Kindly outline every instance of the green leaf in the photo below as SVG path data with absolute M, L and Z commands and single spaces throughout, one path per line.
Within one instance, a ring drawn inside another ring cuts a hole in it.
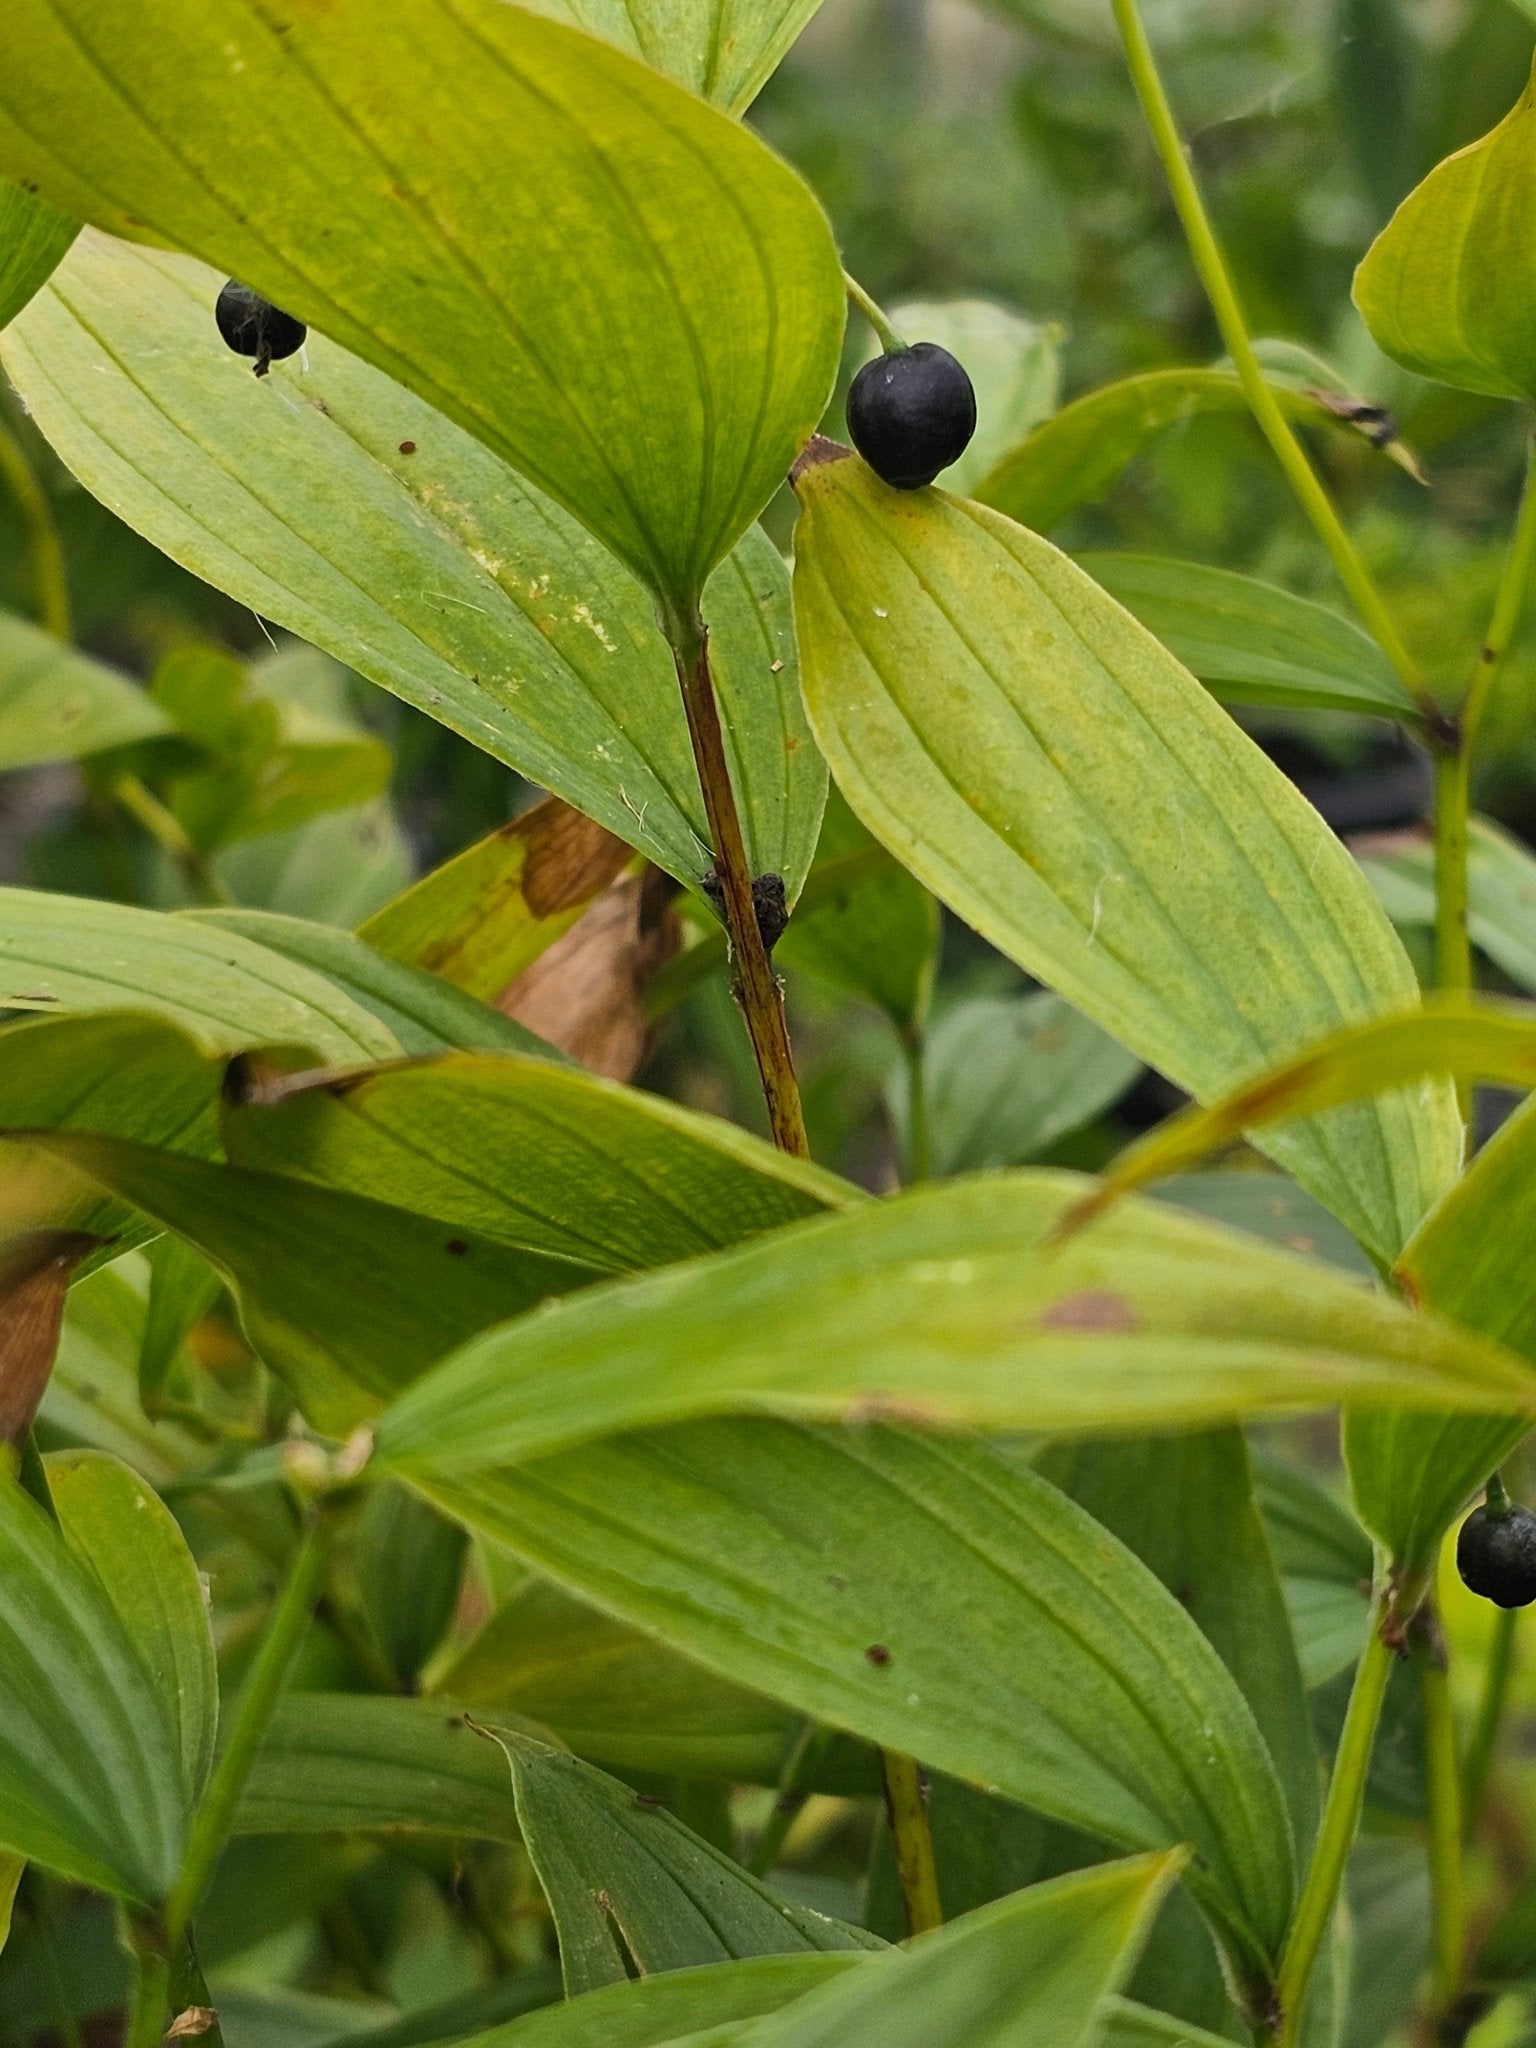
M 354 1694 L 293 1693 L 279 1703 L 242 1795 L 235 1828 L 242 1835 L 410 1831 L 510 1842 L 520 1838 L 504 1757 L 450 1703 Z
M 1536 1010 L 1529 1005 L 1475 998 L 1456 992 L 1429 992 L 1420 1007 L 1347 1028 L 1324 1037 L 1298 1056 L 1280 1063 L 1221 1100 L 1180 1111 L 1123 1151 L 1102 1180 L 1098 1194 L 1083 1206 L 1087 1215 L 1126 1193 L 1189 1167 L 1244 1135 L 1404 1087 L 1427 1076 L 1450 1075 L 1529 1088 L 1536 1084 Z
M 1354 299 L 1374 339 L 1389 356 L 1420 374 L 1464 389 L 1504 397 L 1536 397 L 1536 260 L 1524 227 L 1536 193 L 1536 100 L 1529 82 L 1516 105 L 1493 131 L 1447 158 L 1403 201 L 1360 265 L 1354 281 Z
M 1355 1666 L 1365 1637 L 1374 1564 L 1370 1539 L 1333 1496 L 1308 1474 L 1273 1460 L 1260 1460 L 1256 1472 L 1256 1496 L 1282 1578 L 1293 1633 L 1305 1683 L 1310 1691 Z
M 1536 857 L 1525 847 L 1486 818 L 1472 818 L 1468 835 L 1469 933 L 1475 945 L 1521 988 L 1536 994 Z M 1428 840 L 1406 839 L 1377 843 L 1361 864 L 1390 918 L 1397 925 L 1434 926 L 1433 852 Z
M 294 1043 L 308 1046 L 324 1061 L 344 1065 L 399 1055 L 400 1042 L 378 1018 L 323 976 L 245 938 L 187 917 L 82 897 L 0 889 L 0 1008 L 77 1012 L 133 1009 L 170 1019 L 211 1051 L 232 1051 L 263 1043 Z
M 147 1482 L 121 1462 L 97 1451 L 56 1453 L 47 1460 L 48 1485 L 67 1543 L 97 1576 L 127 1636 L 136 1647 L 158 1699 L 171 1710 L 178 1731 L 183 1793 L 189 1811 L 201 1794 L 212 1764 L 219 1719 L 219 1689 L 209 1611 L 197 1566 L 173 1517 Z
M 204 756 L 203 760 L 170 778 L 168 807 L 195 847 L 206 854 L 231 843 L 292 829 L 319 815 L 360 805 L 378 796 L 390 780 L 391 754 L 381 739 L 319 716 L 295 703 L 262 695 L 247 665 L 220 649 L 192 644 L 173 650 L 158 667 L 152 685 L 153 700 Z
M 464 1573 L 466 1545 L 465 1533 L 401 1486 L 385 1485 L 372 1487 L 354 1538 L 353 1562 L 361 1604 L 374 1638 L 403 1688 L 412 1689 L 452 1619 Z
M 1397 1272 L 1411 1297 L 1529 1358 L 1536 1358 L 1536 1278 L 1525 1252 L 1536 1217 L 1536 1177 L 1531 1169 L 1536 1140 L 1536 1106 L 1528 1101 L 1486 1146 L 1404 1250 Z M 1351 1482 L 1361 1516 L 1398 1562 L 1411 1567 L 1430 1562 L 1440 1538 L 1474 1493 L 1528 1433 L 1530 1422 L 1517 1414 L 1445 1426 L 1443 1418 L 1387 1414 L 1378 1418 L 1350 1417 L 1344 1441 Z
M 1248 415 L 1248 405 L 1235 372 L 1229 366 L 1204 368 L 1173 368 L 1140 373 L 1089 392 L 1048 419 L 972 486 L 977 499 L 1039 532 L 1047 532 L 1080 505 L 1106 496 L 1130 462 L 1163 430 L 1205 414 Z M 1345 413 L 1323 402 L 1316 390 L 1295 389 L 1296 380 L 1273 375 L 1270 380 L 1283 410 L 1296 422 L 1311 426 L 1338 425 Z M 1320 383 L 1336 401 L 1340 398 L 1321 365 Z
M 556 1579 L 737 1682 L 1129 1849 L 1193 1844 L 1189 1881 L 1247 1967 L 1266 1968 L 1287 1921 L 1293 1885 L 1288 1822 L 1267 1749 L 1225 1666 L 1172 1595 L 1072 1502 L 1004 1454 L 979 1443 L 917 1438 L 873 1425 L 858 1433 L 823 1432 L 759 1420 L 693 1424 L 464 1479 L 412 1474 L 431 1497 Z
M 251 1172 L 86 1132 L 55 1132 L 32 1138 L 37 1147 L 62 1158 L 191 1243 L 216 1265 L 237 1293 L 245 1326 L 258 1353 L 287 1378 L 308 1418 L 325 1434 L 343 1435 L 426 1367 L 476 1333 L 592 1276 L 589 1266 L 504 1244 L 402 1209 L 280 1175 Z
M 567 21 L 628 51 L 730 113 L 743 114 L 818 8 L 820 0 L 716 0 L 686 0 L 663 7 L 645 5 L 642 0 L 540 0 L 534 10 Z
M 1039 1155 L 1058 1138 L 1090 1121 L 1123 1095 L 1141 1070 L 1141 1062 L 1058 996 L 1042 991 L 1020 996 L 977 997 L 954 1005 L 927 1033 L 923 1052 L 933 1174 L 945 1175 L 971 1169 L 1019 1164 Z
M 1131 1549 L 1190 1614 L 1230 1670 L 1267 1743 L 1286 1797 L 1294 1839 L 1304 1853 L 1313 1841 L 1318 1817 L 1318 1768 L 1302 1677 L 1273 1553 L 1256 1507 L 1248 1449 L 1239 1429 L 1046 1447 L 1036 1467 Z
M 459 2044 L 461 2048 L 659 2048 L 708 2027 L 768 2014 L 837 1978 L 868 1960 L 855 1951 L 809 1951 L 793 1955 L 763 1956 L 646 1976 L 595 1990 Z
M 96 496 L 183 566 L 296 632 L 593 817 L 685 880 L 696 882 L 710 863 L 706 824 L 675 674 L 648 592 L 567 514 L 429 404 L 321 335 L 263 384 L 219 344 L 211 315 L 221 277 L 186 258 L 87 234 L 5 344 L 5 363 L 43 432 Z M 826 779 L 800 707 L 786 568 L 770 541 L 754 529 L 710 583 L 704 603 L 753 870 L 781 872 L 793 901 L 813 850 Z M 522 366 L 525 358 L 498 341 L 489 360 Z
M 412 847 L 388 798 L 349 810 L 323 813 L 292 830 L 243 841 L 219 850 L 212 863 L 215 879 L 234 903 L 347 929 L 403 890 L 416 867 Z
M 580 1760 L 529 1735 L 493 1727 L 488 1731 L 503 1750 L 511 1772 L 522 1836 L 555 1918 L 567 1997 L 640 1976 L 753 1955 L 879 1947 L 878 1938 L 780 1898 L 721 1851 L 702 1841 L 664 1808 Z
M 532 1319 L 487 1332 L 397 1401 L 380 1426 L 380 1447 L 403 1471 L 457 1477 L 628 1429 L 707 1415 L 762 1412 L 821 1421 L 890 1414 L 936 1426 L 1073 1432 L 1190 1425 L 1335 1401 L 1536 1413 L 1536 1374 L 1486 1341 L 1369 1292 L 1342 1275 L 1150 1202 L 1118 1211 L 1063 1243 L 1056 1236 L 1085 1183 L 1075 1175 L 1035 1170 L 920 1189 L 852 1213 L 786 1227 L 734 1251 L 600 1287 Z
M 164 1392 L 186 1339 L 221 1294 L 220 1277 L 197 1252 L 175 1237 L 161 1236 L 149 1246 L 150 1286 L 138 1363 L 138 1381 L 142 1405 L 149 1416 L 162 1412 Z
M 628 845 L 555 797 L 538 803 L 436 869 L 371 915 L 359 928 L 359 937 L 390 958 L 431 972 L 487 1004 L 571 926 L 632 859 Z
M 919 1939 L 884 1965 L 865 1967 L 727 2039 L 760 2048 L 1025 2048 L 1072 2048 L 1095 2038 L 1102 2001 L 1125 1979 L 1178 1870 L 1178 1856 L 1139 1858 L 1060 1878 L 996 1902 Z
M 970 376 L 977 402 L 977 428 L 963 454 L 940 475 L 945 487 L 968 495 L 982 478 L 1030 432 L 1056 411 L 1059 401 L 1061 328 L 1029 320 L 994 303 L 976 298 L 944 301 L 907 301 L 889 309 L 892 322 L 906 343 L 933 342 L 955 354 Z M 861 360 L 872 360 L 878 350 L 872 340 Z
M 484 1052 L 513 1051 L 562 1062 L 565 1057 L 526 1028 L 433 974 L 386 957 L 358 936 L 308 920 L 259 910 L 221 909 L 180 913 L 183 917 L 235 933 L 326 979 L 379 1019 L 407 1054 L 421 1055 L 453 1050 Z
M 852 457 L 805 470 L 794 592 L 811 720 L 843 792 L 880 839 L 967 922 L 1137 1054 L 1204 1099 L 1332 1028 L 1414 1002 L 1419 991 L 1409 962 L 1349 856 L 1307 802 L 1168 653 L 1051 545 L 992 513 L 936 491 L 897 493 Z M 1460 1134 L 1448 1087 L 1341 1113 L 1270 1141 L 1277 1158 L 1370 1248 L 1390 1257 L 1455 1172 Z
M 780 942 L 775 958 L 792 969 L 808 972 L 874 1002 L 902 1033 L 920 1025 L 926 1013 L 934 976 L 940 935 L 938 907 L 931 895 L 873 839 L 835 788 L 830 789 L 815 863 L 796 915 Z
M 1113 1997 L 1105 2002 L 1100 2048 L 1227 2048 L 1228 2039 L 1125 1998 Z
M 170 731 L 169 721 L 146 693 L 112 669 L 77 652 L 34 625 L 10 613 L 0 612 L 0 772 L 44 762 L 76 759 Z
M 775 1785 L 800 1727 L 800 1718 L 776 1701 L 727 1681 L 651 1637 L 539 1579 L 530 1579 L 485 1625 L 436 1683 L 436 1690 L 480 1715 L 509 1710 L 547 1726 L 576 1754 L 616 1771 Z M 833 1746 L 815 1780 L 819 1789 L 849 1793 L 878 1791 L 878 1766 L 869 1752 L 842 1741 Z
M 182 247 L 235 275 L 437 405 L 579 518 L 667 602 L 686 605 L 763 507 L 826 404 L 837 364 L 843 313 L 841 270 L 826 219 L 805 186 L 748 131 L 621 53 L 557 23 L 484 0 L 445 10 L 430 0 L 397 0 L 384 24 L 370 0 L 349 0 L 277 22 L 231 0 L 151 0 L 131 14 L 94 23 L 89 45 L 67 40 L 53 0 L 19 0 L 0 105 L 0 165 L 104 228 Z M 231 155 L 232 132 L 252 144 Z
M 46 203 L 35 191 L 0 179 L 0 330 L 9 324 L 47 280 L 78 232 L 78 222 Z
M 268 1173 L 300 1175 L 348 1193 L 409 1208 L 447 1224 L 609 1273 L 684 1259 L 825 1211 L 863 1203 L 857 1190 L 833 1175 L 784 1155 L 737 1127 L 665 1100 L 552 1062 L 504 1053 L 452 1055 L 306 1085 L 277 1083 L 225 1116 L 225 1142 L 231 1160 Z
M 14 1480 L 0 1478 L 0 1842 L 11 1851 L 67 1878 L 148 1906 L 163 1899 L 179 1867 L 188 1816 L 177 1702 L 159 1689 L 98 1572 Z
M 1346 1230 L 1313 1198 L 1286 1177 L 1272 1172 L 1238 1168 L 1171 1176 L 1155 1184 L 1153 1198 L 1313 1258 L 1368 1279 L 1375 1279 L 1377 1270 Z
M 1076 557 L 1080 566 L 1129 611 L 1223 702 L 1348 711 L 1420 723 L 1420 715 L 1384 655 L 1361 629 L 1336 612 L 1254 578 L 1192 562 L 1134 554 L 1084 553 Z
M 1422 1847 L 1417 1841 L 1365 1836 L 1357 1842 L 1347 1869 L 1347 1898 L 1350 1923 L 1348 2016 L 1343 2038 L 1348 2048 L 1375 2048 L 1408 2021 L 1414 2002 L 1414 1991 L 1429 1960 L 1429 1933 L 1432 1923 L 1429 1877 Z

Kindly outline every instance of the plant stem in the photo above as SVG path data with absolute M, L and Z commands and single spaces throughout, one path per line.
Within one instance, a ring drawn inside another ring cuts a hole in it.
M 1460 1990 L 1465 1940 L 1462 1859 L 1461 1780 L 1445 1650 L 1437 1626 L 1428 1615 L 1420 1617 L 1416 1650 L 1425 1727 L 1428 1822 L 1428 1856 L 1431 1885 L 1431 2000 L 1434 2013 L 1447 2011 Z M 1420 1633 L 1426 1620 L 1430 1622 L 1428 1633 Z
M 284 1688 L 325 1579 L 333 1537 L 333 1522 L 323 1507 L 316 1511 L 300 1542 L 270 1616 L 265 1635 L 236 1706 L 228 1736 L 196 1811 L 178 1879 L 171 1892 L 163 1916 L 167 1950 L 173 1952 L 185 1933 L 232 1826 L 238 1803 L 275 1707 Z
M 175 2016 L 170 2011 L 170 1970 L 168 1957 L 156 1949 L 139 1949 L 125 2048 L 160 2048 L 167 2026 Z
M 886 353 L 899 353 L 906 346 L 883 310 L 868 292 L 845 269 L 843 276 L 847 296 L 868 322 Z
M 1445 728 L 1444 715 L 1428 691 L 1374 581 L 1277 400 L 1254 350 L 1242 309 L 1179 131 L 1135 0 L 1111 0 L 1135 90 L 1164 169 L 1192 258 L 1251 411 L 1360 615 L 1399 676 L 1433 734 Z
M 707 629 L 695 608 L 667 623 L 711 836 L 725 922 L 731 944 L 736 993 L 747 1024 L 775 1145 L 795 1157 L 810 1156 L 780 987 L 759 928 L 750 871 L 710 669 Z
M 1517 1610 L 1498 1608 L 1478 1710 L 1465 1753 L 1462 1780 L 1462 1803 L 1464 1830 L 1469 1838 L 1475 1831 L 1480 1818 L 1489 1773 L 1512 1676 L 1516 1638 Z
M 64 554 L 51 506 L 19 440 L 4 420 L 0 418 L 0 472 L 17 505 L 27 531 L 33 574 L 35 600 L 39 622 L 61 641 L 69 642 L 74 635 Z
M 1283 2018 L 1281 2039 L 1288 2048 L 1296 2039 L 1305 1995 L 1318 1954 L 1331 1925 L 1348 1857 L 1358 1828 L 1369 1765 L 1394 1654 L 1382 1630 L 1388 1615 L 1388 1595 L 1379 1592 L 1372 1602 L 1369 1629 L 1357 1668 L 1316 1840 L 1281 1961 L 1278 1988 Z
M 908 1938 L 941 1926 L 943 1921 L 932 1838 L 919 1768 L 911 1758 L 887 1750 L 883 1754 L 885 1798 L 890 1823 Z
M 135 773 L 123 773 L 113 780 L 110 793 L 181 870 L 191 886 L 214 903 L 227 904 L 231 900 L 208 861 L 172 813 Z

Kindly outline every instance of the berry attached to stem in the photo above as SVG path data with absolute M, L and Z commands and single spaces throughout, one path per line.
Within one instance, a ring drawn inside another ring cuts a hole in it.
M 876 357 L 858 372 L 849 391 L 846 410 L 850 435 L 859 454 L 884 481 L 898 489 L 915 489 L 928 484 L 962 454 L 974 434 L 977 418 L 975 395 L 968 373 L 953 355 L 937 344 L 923 342 Z
M 1468 1516 L 1457 1537 L 1457 1566 L 1464 1583 L 1474 1593 L 1506 1609 L 1524 1607 L 1536 1600 L 1536 1514 L 1521 1506 L 1509 1504 L 1500 1490 L 1497 1499 L 1491 1487 L 1488 1500 Z
M 254 359 L 254 375 L 265 378 L 273 362 L 293 356 L 305 343 L 308 327 L 239 282 L 231 279 L 223 287 L 216 302 L 215 315 L 221 337 L 232 351 Z

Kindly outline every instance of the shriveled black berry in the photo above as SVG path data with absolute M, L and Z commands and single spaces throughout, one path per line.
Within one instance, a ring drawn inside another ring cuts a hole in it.
M 974 391 L 968 373 L 953 355 L 937 344 L 922 343 L 877 357 L 858 372 L 849 391 L 846 410 L 849 432 L 859 454 L 886 483 L 903 490 L 927 485 L 962 454 L 974 434 L 977 417 Z
M 1536 1514 L 1521 1506 L 1494 1508 L 1484 1504 L 1473 1511 L 1462 1525 L 1457 1542 L 1457 1567 L 1464 1582 L 1472 1592 L 1504 1608 L 1520 1608 L 1536 1601 Z
M 231 351 L 254 359 L 254 372 L 259 378 L 267 375 L 272 362 L 293 356 L 306 343 L 307 327 L 238 281 L 230 279 L 221 290 L 214 310 L 220 334 Z

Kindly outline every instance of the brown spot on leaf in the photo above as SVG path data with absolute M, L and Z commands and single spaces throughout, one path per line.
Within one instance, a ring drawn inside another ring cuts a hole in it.
M 461 1257 L 467 1254 L 469 1248 L 467 1242 L 460 1238 L 454 1238 L 447 1241 L 446 1250 L 452 1256 Z
M 852 458 L 851 449 L 825 436 L 813 434 L 790 468 L 788 481 L 796 486 L 808 470 Z
M 417 443 L 412 440 L 404 440 L 399 445 L 399 452 L 403 455 L 413 455 L 417 449 Z
M 1130 1332 L 1140 1327 L 1139 1318 L 1125 1297 L 1109 1289 L 1084 1289 L 1063 1297 L 1043 1310 L 1038 1318 L 1041 1328 L 1088 1332 Z
M 891 1662 L 892 1653 L 885 1644 L 876 1643 L 868 1647 L 864 1653 L 867 1661 L 877 1668 L 886 1668 Z
M 612 832 L 556 798 L 542 800 L 514 822 L 513 829 L 526 841 L 526 853 L 521 884 L 523 898 L 535 916 L 543 918 L 588 902 L 613 881 L 632 857 L 631 849 Z

